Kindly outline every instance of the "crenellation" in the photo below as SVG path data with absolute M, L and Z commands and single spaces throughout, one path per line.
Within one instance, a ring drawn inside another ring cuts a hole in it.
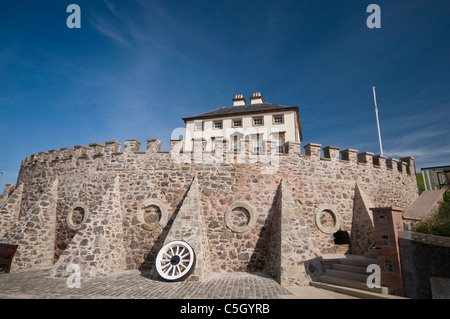
M 357 154 L 358 150 L 352 149 L 346 149 L 342 151 L 340 151 L 342 161 L 348 161 L 349 163 L 356 164 L 357 162 Z
M 368 152 L 357 153 L 357 163 L 360 164 L 364 164 L 369 166 L 373 166 L 373 157 L 374 153 Z
M 140 151 L 140 142 L 136 140 L 126 140 L 124 144 L 124 153 L 125 155 L 129 155 Z
M 403 174 L 407 174 L 407 163 L 401 160 L 397 162 L 398 171 Z
M 5 184 L 5 186 L 3 194 L 4 198 L 3 196 L 2 200 L 6 201 L 11 194 L 13 193 L 16 188 L 16 184 Z M 1 203 L 0 201 L 0 205 L 1 207 Z
M 73 157 L 73 153 L 74 149 L 69 147 L 62 147 L 60 148 L 61 152 L 61 159 L 64 160 L 68 160 L 72 158 Z
M 48 162 L 49 160 L 49 153 L 47 152 L 40 152 L 38 153 L 39 157 L 39 161 L 42 162 Z
M 86 158 L 88 157 L 88 153 L 89 147 L 82 145 L 76 145 L 74 148 L 74 156 L 77 158 Z
M 270 155 L 278 156 L 277 152 L 276 147 L 277 147 L 277 143 L 276 141 L 268 140 L 266 142 L 265 150 L 265 154 Z
M 334 146 L 328 146 L 324 148 L 323 147 L 323 151 L 324 157 L 333 161 L 339 161 L 340 157 L 339 158 L 339 153 L 340 147 Z
M 406 163 L 407 163 L 407 170 L 408 174 L 414 174 L 415 172 L 415 161 L 413 157 L 409 156 L 410 157 L 401 157 L 400 160 Z
M 387 166 L 386 161 L 387 157 L 382 155 L 377 155 L 373 157 L 373 165 L 382 169 L 387 169 Z
M 37 164 L 39 161 L 39 155 L 37 154 L 32 154 L 31 157 L 31 163 L 33 164 Z
M 120 153 L 121 145 L 123 144 L 114 140 L 110 140 L 105 142 L 105 155 L 109 155 L 118 154 Z
M 305 156 L 300 153 L 301 143 L 289 141 L 285 143 L 285 153 L 279 155 L 276 151 L 277 144 L 273 141 L 267 141 L 262 152 L 253 152 L 252 140 L 242 138 L 240 152 L 234 152 L 232 143 L 228 139 L 216 138 L 210 145 L 203 139 L 194 140 L 194 147 L 192 151 L 183 150 L 183 139 L 170 139 L 170 151 L 166 152 L 161 151 L 161 141 L 156 139 L 147 139 L 147 151 L 140 151 L 140 142 L 136 140 L 127 140 L 124 144 L 124 152 L 120 152 L 122 143 L 115 141 L 106 141 L 105 145 L 98 143 L 90 143 L 89 147 L 82 145 L 77 145 L 73 148 L 63 147 L 59 150 L 52 150 L 31 155 L 22 161 L 22 166 L 44 162 L 52 162 L 71 159 L 104 158 L 106 162 L 110 162 L 110 157 L 133 154 L 138 162 L 141 156 L 152 156 L 161 160 L 165 159 L 174 164 L 184 163 L 189 164 L 206 162 L 218 164 L 231 163 L 237 164 L 250 163 L 264 165 L 278 165 L 283 161 L 299 161 L 303 158 L 307 160 L 320 160 L 324 162 L 331 162 L 354 165 L 359 165 L 392 171 L 397 171 L 409 175 L 415 171 L 413 157 L 405 157 L 400 160 L 385 157 L 369 152 L 358 153 L 356 149 L 346 149 L 341 151 L 339 146 L 327 146 L 323 148 L 323 158 L 321 154 L 321 144 L 310 143 L 305 146 Z M 307 162 L 298 162 L 303 166 Z M 330 169 L 335 166 L 331 166 L 323 169 Z M 167 159 L 164 154 L 168 154 Z
M 205 151 L 206 141 L 205 139 L 201 138 L 194 138 L 193 141 L 193 159 L 194 163 L 201 163 L 203 160 L 203 152 Z
M 297 155 L 300 156 L 301 154 L 301 144 L 302 143 L 298 142 L 289 141 L 285 143 L 285 149 L 286 153 L 293 155 Z
M 58 161 L 60 158 L 60 150 L 52 149 L 54 150 L 49 150 L 49 154 L 50 154 L 51 161 Z
M 105 145 L 98 143 L 90 143 L 89 146 L 89 157 L 95 157 L 102 156 L 104 155 Z
M 154 154 L 160 152 L 161 152 L 162 143 L 161 140 L 155 139 L 147 139 L 147 151 L 145 151 L 149 154 Z
M 398 166 L 397 164 L 398 160 L 393 158 L 390 158 L 386 160 L 387 166 L 388 169 L 394 171 L 398 171 Z
M 183 144 L 183 140 L 181 139 L 171 139 L 170 142 L 170 151 L 169 151 L 172 161 L 174 161 L 176 163 L 180 163 L 181 156 L 180 154 L 182 150 Z
M 320 159 L 321 151 L 321 144 L 314 143 L 310 143 L 304 146 L 305 150 L 305 154 L 306 156 L 310 156 L 313 159 Z

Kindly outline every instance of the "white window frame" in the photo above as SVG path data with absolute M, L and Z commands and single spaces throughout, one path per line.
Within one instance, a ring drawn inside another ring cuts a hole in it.
M 194 123 L 194 130 L 197 131 L 203 131 L 203 126 L 204 126 L 203 122 L 198 122 Z M 199 128 L 200 125 L 200 130 Z
M 264 125 L 264 121 L 263 117 L 254 117 L 253 120 L 253 126 L 262 126 Z M 260 123 L 257 123 L 257 121 L 259 122 L 260 120 Z
M 241 150 L 241 142 L 239 138 L 235 137 L 233 139 L 233 151 L 239 153 Z
M 273 124 L 284 124 L 284 116 L 282 115 L 274 115 L 273 118 Z M 277 118 L 281 120 L 282 121 L 277 121 Z
M 263 152 L 263 141 L 261 136 L 257 134 L 256 139 L 253 140 L 253 152 L 255 153 L 259 153 Z

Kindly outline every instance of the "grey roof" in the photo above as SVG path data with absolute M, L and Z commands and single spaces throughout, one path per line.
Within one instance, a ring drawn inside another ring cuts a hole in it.
M 195 116 L 183 118 L 184 121 L 200 118 L 208 118 L 224 116 L 233 114 L 246 113 L 254 113 L 271 111 L 280 110 L 298 109 L 298 106 L 285 106 L 276 104 L 266 103 L 259 103 L 255 104 L 252 104 L 236 106 L 231 106 L 223 107 L 204 113 Z

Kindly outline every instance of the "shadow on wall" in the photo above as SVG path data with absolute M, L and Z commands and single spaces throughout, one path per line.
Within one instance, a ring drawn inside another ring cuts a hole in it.
M 281 183 L 273 200 L 271 208 L 266 219 L 251 259 L 247 269 L 248 272 L 261 271 L 274 278 L 277 282 L 281 283 L 282 279 L 282 254 L 288 252 L 284 252 L 282 247 L 281 226 Z M 292 267 L 288 266 L 292 270 L 284 269 L 289 272 L 294 269 L 296 273 L 291 275 L 302 281 L 316 280 L 325 272 L 326 266 L 322 257 L 318 257 L 305 260 L 298 259 L 289 262 L 297 264 Z M 302 255 L 306 258 L 312 251 L 307 252 L 303 250 L 311 250 L 315 248 L 308 246 L 298 247 L 296 248 L 302 250 L 294 253 L 297 257 Z M 308 239 L 309 233 L 300 232 Z M 304 238 L 297 238 L 301 240 Z M 286 257 L 284 263 L 286 263 Z
M 150 272 L 151 279 L 164 281 L 159 275 L 152 271 L 154 267 L 156 257 L 158 253 L 164 245 L 164 243 L 170 231 L 174 221 L 189 191 L 190 186 L 186 191 L 183 197 L 170 217 L 166 225 L 162 230 L 160 235 L 156 239 L 154 244 L 146 256 L 139 269 L 141 272 L 141 276 L 148 277 Z
M 280 275 L 276 273 L 276 267 L 274 270 L 272 264 L 277 260 L 277 264 L 280 264 L 280 254 L 278 249 L 281 239 L 281 234 L 277 230 L 279 227 L 279 211 L 277 204 L 279 193 L 277 192 L 272 202 L 272 204 L 267 217 L 263 225 L 260 229 L 260 233 L 246 269 L 247 272 L 260 272 L 267 273 L 270 277 L 276 278 Z

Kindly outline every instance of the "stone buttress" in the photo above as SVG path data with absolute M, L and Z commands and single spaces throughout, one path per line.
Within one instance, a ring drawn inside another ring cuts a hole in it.
M 103 197 L 102 201 L 95 211 L 91 212 L 83 225 L 76 234 L 67 248 L 60 257 L 53 267 L 50 276 L 67 276 L 66 267 L 72 264 L 79 265 L 82 277 L 95 277 L 99 275 L 107 275 L 117 271 L 125 270 L 125 249 L 123 243 L 123 236 L 122 213 L 119 188 L 119 178 L 118 175 Z
M 54 254 L 56 210 L 58 195 L 58 180 L 55 180 L 48 189 L 42 193 L 38 201 L 8 230 L 0 240 L 0 242 L 18 244 L 19 246 L 14 257 L 11 270 L 45 266 L 51 266 L 53 262 Z
M 293 199 L 285 182 L 282 181 L 278 189 L 277 197 L 274 211 L 276 215 L 274 220 L 273 231 L 274 236 L 270 240 L 268 253 L 272 255 L 271 261 L 266 266 L 266 270 L 273 275 L 278 282 L 283 285 L 309 285 L 312 279 L 321 274 L 322 270 L 321 253 L 302 216 L 302 210 Z
M 199 204 L 199 187 L 197 177 L 195 177 L 190 186 L 178 212 L 164 241 L 164 245 L 173 241 L 184 241 L 190 245 L 193 249 L 195 254 L 196 264 L 194 270 L 186 280 L 191 281 L 201 281 L 207 278 L 211 271 L 208 240 Z M 154 279 L 157 276 L 155 267 L 153 267 L 151 275 Z
M 19 221 L 19 217 L 21 205 L 22 196 L 24 185 L 22 184 L 14 190 L 10 196 L 8 196 L 0 207 L 0 238 L 2 238 L 5 234 L 15 223 Z

